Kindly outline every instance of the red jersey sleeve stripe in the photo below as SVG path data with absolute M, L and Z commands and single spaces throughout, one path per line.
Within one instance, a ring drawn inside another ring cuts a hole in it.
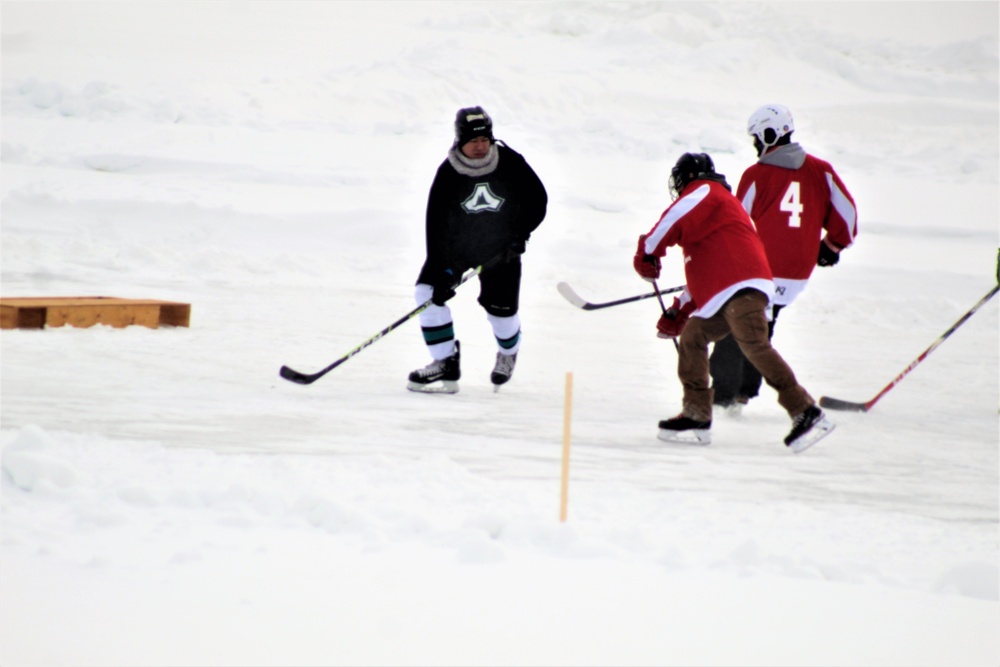
M 665 254 L 665 238 L 677 221 L 692 210 L 707 197 L 710 191 L 710 187 L 706 184 L 700 186 L 689 194 L 684 196 L 668 208 L 645 240 L 645 247 L 646 253 L 661 256 Z

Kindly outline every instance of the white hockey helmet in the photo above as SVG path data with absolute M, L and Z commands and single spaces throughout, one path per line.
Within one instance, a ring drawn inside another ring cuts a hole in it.
M 780 105 L 766 105 L 756 110 L 749 118 L 747 128 L 748 134 L 755 138 L 755 144 L 759 143 L 764 148 L 768 148 L 776 144 L 780 138 L 793 132 L 795 128 L 791 112 L 787 107 Z

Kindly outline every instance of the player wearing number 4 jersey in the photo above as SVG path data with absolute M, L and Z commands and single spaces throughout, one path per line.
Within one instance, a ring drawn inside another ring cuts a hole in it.
M 852 244 L 857 234 L 857 217 L 855 203 L 845 185 L 829 163 L 805 152 L 799 144 L 790 140 L 795 127 L 790 111 L 782 105 L 767 105 L 755 111 L 748 121 L 748 132 L 752 137 L 759 161 L 744 171 L 735 194 L 754 222 L 765 251 L 775 284 L 772 319 L 769 325 L 769 337 L 773 337 L 774 327 L 779 311 L 792 303 L 805 288 L 815 266 L 828 267 L 838 263 L 840 251 Z M 715 404 L 736 412 L 760 391 L 761 375 L 741 352 L 733 337 L 729 336 L 715 345 L 710 360 Z
M 792 429 L 784 441 L 791 451 L 800 452 L 812 445 L 834 428 L 796 377 L 791 367 L 772 346 L 768 336 L 768 313 L 774 286 L 764 249 L 750 219 L 707 154 L 684 153 L 671 171 L 670 190 L 675 199 L 648 234 L 640 235 L 633 265 L 637 273 L 646 280 L 655 281 L 661 272 L 661 259 L 672 245 L 681 247 L 686 284 L 685 294 L 664 312 L 657 323 L 658 337 L 679 337 L 677 374 L 683 388 L 682 413 L 658 423 L 660 440 L 705 445 L 711 442 L 713 392 L 710 383 L 708 347 L 731 333 L 742 351 L 777 393 L 779 402 L 793 420 Z

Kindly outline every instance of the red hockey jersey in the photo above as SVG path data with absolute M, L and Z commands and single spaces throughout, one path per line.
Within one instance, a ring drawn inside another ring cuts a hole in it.
M 795 161 L 781 161 L 779 154 L 767 154 L 744 172 L 738 185 L 736 195 L 752 218 L 764 246 L 776 285 L 775 304 L 789 305 L 804 288 L 816 264 L 824 229 L 829 240 L 839 248 L 851 246 L 857 233 L 857 216 L 854 200 L 830 164 L 804 152 L 796 145 L 783 147 Z M 779 158 L 768 164 L 771 157 Z
M 749 217 L 737 199 L 720 183 L 708 180 L 696 180 L 687 186 L 675 202 L 665 210 L 660 219 L 645 238 L 645 253 L 661 257 L 665 255 L 667 247 L 677 245 L 682 248 L 687 290 L 697 307 L 691 316 L 708 318 L 715 314 L 737 291 L 749 287 L 757 289 L 770 297 L 774 294 L 774 285 L 764 249 Z

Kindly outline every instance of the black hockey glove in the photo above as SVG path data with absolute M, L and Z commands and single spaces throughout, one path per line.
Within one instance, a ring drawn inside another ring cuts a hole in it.
M 835 266 L 839 261 L 840 257 L 838 252 L 831 248 L 829 244 L 821 240 L 817 262 L 818 266 L 822 267 Z
M 445 269 L 439 276 L 432 286 L 433 288 L 432 302 L 438 306 L 443 306 L 445 303 L 456 295 L 455 286 L 455 277 L 452 269 Z
M 509 246 L 506 253 L 505 261 L 509 262 L 516 259 L 526 252 L 526 241 L 523 239 L 516 239 Z

